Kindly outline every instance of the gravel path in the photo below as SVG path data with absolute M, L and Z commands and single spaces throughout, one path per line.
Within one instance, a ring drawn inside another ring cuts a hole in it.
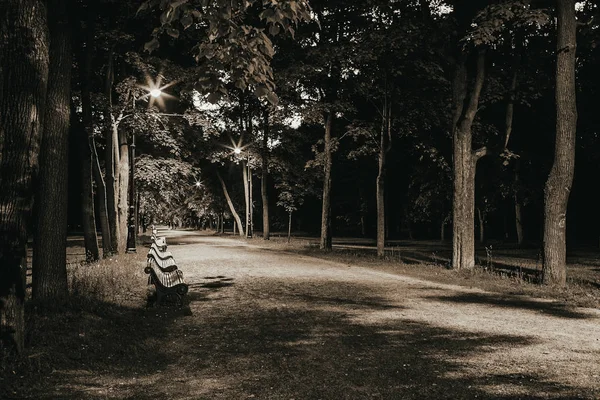
M 600 310 L 567 308 L 558 303 L 521 297 L 509 297 L 457 286 L 440 284 L 365 268 L 261 248 L 236 239 L 200 235 L 190 232 L 164 231 L 169 247 L 190 286 L 188 305 L 182 309 L 163 307 L 131 312 L 127 329 L 135 329 L 128 341 L 124 332 L 122 346 L 130 357 L 92 370 L 65 372 L 69 382 L 47 398 L 65 398 L 198 399 L 468 399 L 549 399 L 600 399 Z
M 234 239 L 193 235 L 172 237 L 167 231 L 169 246 L 190 284 L 190 316 L 175 320 L 176 329 L 203 349 L 189 350 L 189 343 L 182 338 L 172 351 L 186 358 L 202 355 L 200 368 L 192 368 L 180 359 L 170 367 L 188 374 L 179 395 L 188 398 L 372 398 L 600 398 L 600 310 L 568 309 L 554 302 L 517 297 L 504 297 L 474 289 L 440 284 L 334 262 L 262 249 Z

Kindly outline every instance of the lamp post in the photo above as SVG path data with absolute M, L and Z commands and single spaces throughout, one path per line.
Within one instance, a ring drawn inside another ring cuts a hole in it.
M 132 132 L 132 140 L 130 146 L 130 162 L 129 185 L 129 202 L 128 227 L 126 249 L 126 253 L 136 253 L 137 229 L 136 213 L 137 205 L 137 193 L 135 179 L 135 151 L 136 147 L 135 140 L 135 132 Z M 150 96 L 157 98 L 161 96 L 162 92 L 160 89 L 156 88 L 149 91 Z M 135 107 L 136 98 L 134 98 L 133 104 Z

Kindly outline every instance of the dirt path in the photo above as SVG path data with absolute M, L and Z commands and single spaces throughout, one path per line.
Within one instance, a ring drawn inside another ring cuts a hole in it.
M 171 251 L 190 285 L 189 308 L 182 312 L 164 307 L 151 312 L 160 321 L 159 326 L 145 326 L 155 332 L 140 345 L 139 359 L 128 366 L 113 365 L 92 373 L 73 371 L 69 382 L 54 394 L 77 393 L 86 398 L 256 399 L 457 399 L 490 398 L 513 399 L 577 398 L 600 399 L 600 310 L 566 308 L 557 303 L 517 297 L 504 297 L 481 291 L 434 283 L 354 266 L 257 248 L 235 239 L 196 235 L 183 232 L 165 232 Z

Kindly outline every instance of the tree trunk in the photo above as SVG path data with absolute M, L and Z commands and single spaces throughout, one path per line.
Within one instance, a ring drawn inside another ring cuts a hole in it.
M 334 114 L 334 111 L 329 111 L 326 118 L 324 140 L 324 182 L 323 187 L 322 210 L 320 249 L 331 250 L 332 246 L 331 217 L 331 195 L 332 179 L 331 175 L 332 171 L 332 152 L 331 137 Z
M 84 128 L 87 134 L 87 140 L 91 153 L 91 167 L 96 185 L 96 208 L 102 234 L 103 258 L 109 257 L 112 253 L 111 237 L 108 219 L 106 185 L 101 170 L 94 134 L 90 84 L 92 83 L 92 65 L 94 50 L 94 43 L 95 27 L 94 20 L 89 11 L 86 17 L 87 28 L 83 34 L 85 41 L 85 48 L 81 48 L 80 59 L 80 78 L 83 120 Z
M 380 137 L 380 141 L 378 161 L 378 175 L 376 179 L 376 192 L 377 214 L 377 257 L 383 257 L 385 252 L 386 224 L 385 201 L 385 187 L 386 165 L 386 157 L 391 147 L 391 106 L 388 102 L 387 94 L 386 92 L 383 109 L 382 122 Z
M 122 254 L 125 253 L 127 246 L 127 240 L 129 216 L 130 209 L 129 206 L 129 191 L 130 173 L 129 146 L 126 132 L 118 132 L 119 148 L 119 158 L 117 170 L 118 184 L 118 203 L 117 201 L 119 238 L 118 245 L 118 252 Z
M 79 144 L 80 152 L 81 174 L 81 208 L 82 226 L 86 256 L 86 262 L 89 263 L 99 260 L 99 252 L 94 205 L 94 197 L 92 175 L 92 155 L 87 134 L 84 129 L 80 134 Z
M 40 150 L 38 183 L 36 197 L 36 218 L 34 230 L 34 247 L 32 271 L 32 295 L 35 300 L 50 300 L 66 297 L 68 293 L 66 262 L 68 175 L 68 141 L 70 118 L 70 99 L 72 58 L 71 39 L 66 0 L 48 0 L 49 41 L 50 45 L 49 57 L 50 59 L 44 125 Z
M 119 228 L 118 209 L 118 198 L 119 194 L 118 187 L 118 162 L 119 158 L 118 139 L 118 127 L 111 112 L 112 104 L 112 87 L 114 82 L 113 59 L 112 49 L 109 53 L 109 57 L 105 79 L 105 94 L 107 98 L 105 117 L 108 127 L 106 133 L 105 164 L 105 178 L 108 220 L 110 232 L 111 248 L 111 253 L 117 253 L 121 241 Z
M 440 226 L 440 240 L 442 243 L 445 242 L 445 231 L 446 219 L 443 219 Z
M 2 0 L 0 18 L 0 174 L 2 189 L 0 193 L 0 347 L 14 349 L 19 353 L 23 350 L 25 331 L 24 307 L 27 263 L 26 255 L 33 199 L 33 186 L 32 179 L 37 169 L 43 115 L 46 97 L 49 58 L 46 2 L 37 0 Z
M 263 237 L 263 240 L 270 240 L 270 225 L 269 212 L 268 189 L 268 157 L 269 151 L 268 147 L 269 129 L 269 113 L 268 109 L 265 109 L 264 114 L 264 128 L 262 152 L 261 156 L 262 166 L 261 186 L 262 206 Z
M 244 234 L 247 239 L 249 237 L 250 217 L 250 213 L 249 190 L 249 184 L 248 171 L 247 164 L 242 161 L 242 172 L 244 187 L 245 214 L 246 219 L 245 220 L 245 227 Z
M 238 213 L 237 213 L 229 195 L 227 188 L 224 181 L 223 180 L 218 171 L 217 172 L 217 176 L 221 184 L 223 191 L 225 197 L 228 205 L 238 227 L 238 230 L 240 237 L 244 237 L 245 235 L 242 228 L 242 223 Z M 235 233 L 235 224 L 234 226 L 234 235 Z
M 554 162 L 545 186 L 544 199 L 543 283 L 548 284 L 556 284 L 562 286 L 566 285 L 566 216 L 569 196 L 573 180 L 575 164 L 575 145 L 577 116 L 575 78 L 576 32 L 575 0 L 557 0 L 558 21 L 557 32 L 556 99 L 556 138 Z
M 477 160 L 487 153 L 485 148 L 476 151 L 472 151 L 472 125 L 477 111 L 480 95 L 484 80 L 484 72 L 485 52 L 480 52 L 477 59 L 477 71 L 475 81 L 467 107 L 463 109 L 463 104 L 466 97 L 467 77 L 466 64 L 464 59 L 458 62 L 453 84 L 454 93 L 455 113 L 452 120 L 457 122 L 453 129 L 453 171 L 454 175 L 453 184 L 453 250 L 452 269 L 469 269 L 474 267 L 475 263 L 474 232 L 475 184 L 475 171 Z
M 514 197 L 515 220 L 515 224 L 517 239 L 517 244 L 522 246 L 524 239 L 524 235 L 522 219 L 522 206 L 518 196 L 518 194 L 520 183 L 520 162 L 521 161 L 517 160 L 515 165 L 514 178 L 514 183 L 515 187 L 514 194 L 513 199 Z
M 249 162 L 248 164 L 248 171 L 249 203 L 249 220 L 248 235 L 249 237 L 253 237 L 253 231 L 254 227 L 253 222 L 253 178 L 252 173 Z
M 291 236 L 292 218 L 292 211 L 288 212 L 288 232 L 287 241 L 289 244 L 291 240 Z
M 484 214 L 481 210 L 480 208 L 477 208 L 478 219 L 479 223 L 479 241 L 480 243 L 484 243 L 485 239 L 485 226 L 484 219 L 485 221 Z

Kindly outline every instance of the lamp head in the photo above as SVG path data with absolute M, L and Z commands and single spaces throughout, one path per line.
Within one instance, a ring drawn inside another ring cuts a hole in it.
M 157 98 L 161 96 L 162 92 L 160 89 L 153 89 L 150 91 L 150 95 L 155 98 Z
M 242 152 L 241 148 L 237 147 L 234 149 L 234 153 L 238 155 L 241 154 L 241 150 Z

